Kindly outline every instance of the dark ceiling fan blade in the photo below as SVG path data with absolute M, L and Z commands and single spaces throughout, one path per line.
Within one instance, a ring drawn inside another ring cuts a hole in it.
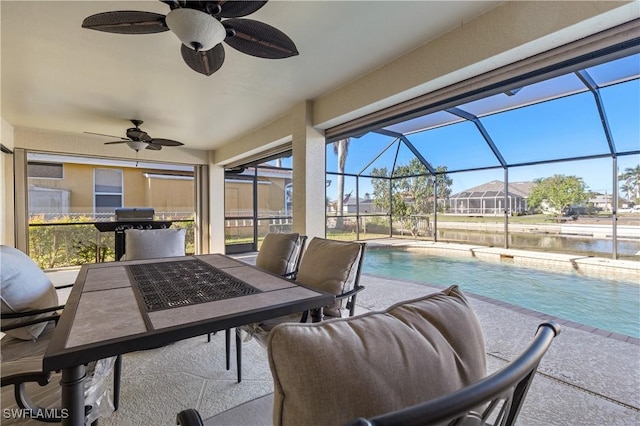
M 266 1 L 224 1 L 218 2 L 221 8 L 221 12 L 216 15 L 225 18 L 236 18 L 246 16 L 257 11 L 268 2 Z
M 116 136 L 98 133 L 90 132 L 83 132 L 83 133 L 92 135 L 101 136 L 117 139 L 121 139 L 123 141 L 129 141 L 129 139 Z
M 128 139 L 125 139 L 121 141 L 116 141 L 106 142 L 103 144 L 119 144 L 124 143 L 132 141 Z
M 161 150 L 162 148 L 162 146 L 158 144 L 154 144 L 153 142 L 149 142 L 146 147 L 146 149 L 151 150 Z
M 180 146 L 184 145 L 183 143 L 173 140 L 166 139 L 160 138 L 153 138 L 148 141 L 147 142 L 154 145 L 163 146 Z
M 82 24 L 83 28 L 112 33 L 125 34 L 147 34 L 163 32 L 169 30 L 165 23 L 165 16 L 160 14 L 150 12 L 138 11 L 115 11 L 96 14 L 85 18 Z
M 197 72 L 208 76 L 217 71 L 222 65 L 224 61 L 225 55 L 223 46 L 220 43 L 210 50 L 197 52 L 182 44 L 181 47 L 181 53 L 184 60 L 188 66 Z
M 297 49 L 293 41 L 283 32 L 267 24 L 258 21 L 247 19 L 228 19 L 221 22 L 226 27 L 228 35 L 225 40 L 227 44 L 243 53 L 253 56 L 270 59 L 280 59 L 298 55 Z

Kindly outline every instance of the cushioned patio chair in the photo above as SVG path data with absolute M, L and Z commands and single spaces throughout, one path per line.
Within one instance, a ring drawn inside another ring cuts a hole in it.
M 268 233 L 263 240 L 255 262 L 256 266 L 264 270 L 286 277 L 295 278 L 297 273 L 307 239 L 307 236 L 302 236 L 297 233 Z
M 1 382 L 4 409 L 10 407 L 8 390 L 13 386 L 13 397 L 18 408 L 30 410 L 35 419 L 48 422 L 61 420 L 62 412 L 51 407 L 60 406 L 60 386 L 52 381 L 53 371 L 42 371 L 42 358 L 64 306 L 59 304 L 56 290 L 73 286 L 69 285 L 55 287 L 41 269 L 24 253 L 12 247 L 2 245 L 0 249 L 1 309 L 1 331 L 6 334 L 1 340 Z M 95 417 L 97 411 L 111 410 L 110 403 L 97 399 L 105 396 L 98 393 L 105 388 L 95 375 L 88 374 L 88 383 L 95 385 L 91 390 L 92 396 L 88 403 L 93 406 L 93 414 L 89 413 L 89 418 Z M 119 402 L 121 360 L 119 356 L 115 359 L 114 374 L 113 409 L 117 409 Z M 96 369 L 93 363 L 87 369 L 90 373 Z M 110 360 L 101 362 L 100 366 L 112 364 Z
M 125 230 L 125 249 L 124 258 L 119 260 L 135 260 L 159 258 L 185 256 L 185 239 L 186 229 L 181 229 L 168 228 L 164 229 L 129 229 Z
M 268 233 L 263 240 L 255 262 L 256 266 L 271 273 L 282 276 L 286 278 L 295 279 L 306 242 L 308 236 L 302 236 L 298 233 Z M 230 359 L 231 333 L 230 329 L 225 329 L 226 370 L 230 370 Z M 208 341 L 211 342 L 211 334 L 208 334 Z
M 296 276 L 296 282 L 311 288 L 321 290 L 336 295 L 335 303 L 320 310 L 311 313 L 313 321 L 354 315 L 357 294 L 365 288 L 359 284 L 366 243 L 337 241 L 314 237 L 310 242 L 302 257 Z M 257 324 L 252 324 L 236 328 L 236 339 L 237 382 L 241 382 L 242 346 L 243 335 L 245 339 L 254 338 L 265 347 L 270 330 L 278 324 L 288 322 L 307 322 L 309 318 L 309 310 L 301 313 L 280 317 Z
M 456 285 L 445 290 L 420 298 L 399 303 L 382 312 L 372 312 L 357 316 L 312 324 L 288 323 L 273 327 L 268 342 L 269 363 L 274 382 L 274 393 L 247 402 L 203 421 L 195 409 L 179 412 L 176 423 L 185 426 L 244 424 L 273 424 L 279 426 L 317 424 L 336 425 L 511 425 L 515 422 L 539 363 L 560 329 L 553 321 L 540 324 L 532 341 L 519 356 L 493 374 L 486 376 L 486 350 L 480 324 L 462 291 Z

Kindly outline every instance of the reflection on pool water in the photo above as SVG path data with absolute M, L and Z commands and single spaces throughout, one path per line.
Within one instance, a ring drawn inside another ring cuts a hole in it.
M 587 278 L 578 274 L 554 273 L 536 269 L 520 267 L 504 262 L 498 263 L 486 262 L 471 258 L 436 257 L 413 251 L 382 249 L 368 249 L 365 258 L 363 273 L 393 278 L 399 278 L 443 286 L 458 284 L 465 291 L 485 296 L 568 320 L 640 339 L 640 284 L 621 281 Z

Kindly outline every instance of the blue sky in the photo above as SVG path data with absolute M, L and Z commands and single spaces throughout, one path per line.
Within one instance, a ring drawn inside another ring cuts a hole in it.
M 480 120 L 508 164 L 513 164 L 608 153 L 609 149 L 594 97 L 589 91 L 482 117 Z M 469 122 L 461 122 L 426 131 L 408 134 L 407 138 L 433 166 L 447 165 L 450 170 L 499 165 L 497 160 L 475 126 Z M 599 89 L 617 152 L 640 151 L 640 80 L 636 79 Z M 598 159 L 509 168 L 509 182 L 526 181 L 555 174 L 574 175 L 581 176 L 591 191 L 612 193 L 612 158 Z M 524 104 L 540 95 L 544 98 L 565 90 L 573 91 L 572 85 L 582 84 L 574 74 L 525 87 L 513 97 L 500 94 L 491 99 L 465 105 L 461 109 L 480 111 L 489 107 L 489 102 L 517 103 L 519 95 Z M 386 146 L 395 139 L 371 133 L 359 138 L 351 138 L 345 171 L 349 173 L 359 173 Z M 597 80 L 603 81 L 640 74 L 640 54 L 614 62 L 587 70 Z M 492 180 L 505 180 L 502 169 L 452 174 L 454 193 Z M 363 173 L 368 175 L 372 167 L 392 166 L 396 151 L 395 145 Z M 618 171 L 640 164 L 640 154 L 618 157 Z M 337 171 L 337 159 L 330 144 L 327 148 L 327 171 Z M 401 147 L 398 154 L 398 164 L 406 164 L 413 155 L 408 149 Z M 346 179 L 345 193 L 355 189 L 355 179 Z M 337 187 L 333 185 L 326 190 L 329 196 L 335 199 Z M 371 190 L 367 182 L 361 182 L 361 195 Z

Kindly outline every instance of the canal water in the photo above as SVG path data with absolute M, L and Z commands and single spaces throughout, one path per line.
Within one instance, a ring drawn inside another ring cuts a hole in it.
M 548 234 L 526 233 L 517 233 L 509 232 L 509 248 L 541 250 L 552 252 L 575 253 L 579 254 L 610 255 L 613 251 L 613 239 L 608 239 Z M 438 241 L 458 242 L 485 246 L 504 247 L 504 234 L 500 232 L 493 233 L 489 232 L 454 230 L 448 229 L 438 229 Z M 618 239 L 617 244 L 617 254 L 623 256 L 637 256 L 640 261 L 640 240 Z

